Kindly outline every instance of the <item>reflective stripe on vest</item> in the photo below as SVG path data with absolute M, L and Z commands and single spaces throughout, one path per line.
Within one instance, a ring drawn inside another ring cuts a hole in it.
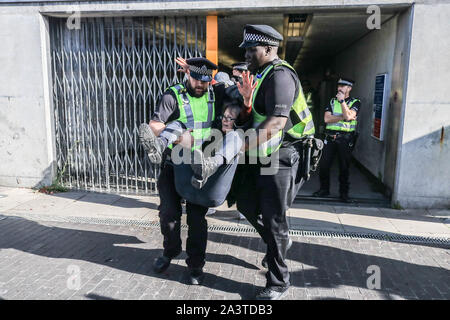
M 330 123 L 326 125 L 326 129 L 330 130 L 339 131 L 350 132 L 355 131 L 357 123 L 357 121 L 356 120 L 348 121 L 342 121 L 344 120 L 334 123 Z M 329 102 L 332 107 L 332 114 L 336 116 L 342 115 L 342 109 L 341 105 L 337 99 L 333 99 Z M 348 105 L 349 110 L 353 104 L 358 101 L 361 101 L 358 99 L 353 99 Z
M 177 98 L 180 115 L 176 120 L 181 122 L 185 125 L 187 129 L 193 129 L 192 134 L 194 138 L 194 145 L 192 149 L 196 149 L 201 148 L 202 144 L 211 134 L 211 128 L 215 115 L 215 99 L 212 87 L 208 87 L 208 93 L 199 98 L 189 96 L 183 84 L 178 84 L 171 87 L 170 88 L 175 94 Z M 169 148 L 173 147 L 171 144 Z
M 290 118 L 293 125 L 287 132 L 292 138 L 297 139 L 303 138 L 305 136 L 314 134 L 315 130 L 311 112 L 310 112 L 303 93 L 300 83 L 299 84 L 299 92 L 293 104 L 290 108 Z M 276 135 L 258 147 L 258 153 L 255 149 L 249 150 L 249 155 L 262 157 L 267 156 L 279 149 L 281 145 L 283 137 L 283 132 L 281 129 Z M 257 85 L 253 94 L 253 99 L 252 104 L 254 105 L 257 93 L 261 84 L 269 72 L 271 70 L 275 67 L 281 66 L 285 66 L 296 72 L 291 65 L 284 61 L 280 61 L 279 63 L 272 64 L 266 67 L 262 73 L 258 75 L 256 80 Z M 267 116 L 259 114 L 253 106 L 252 110 L 253 116 L 253 127 L 256 128 L 267 118 Z

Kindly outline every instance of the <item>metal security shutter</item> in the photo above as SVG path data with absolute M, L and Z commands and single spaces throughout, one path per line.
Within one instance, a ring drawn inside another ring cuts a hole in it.
M 78 30 L 68 28 L 66 19 L 50 18 L 50 33 L 52 56 L 53 102 L 54 106 L 58 175 L 67 187 L 104 192 L 139 192 L 152 193 L 156 191 L 156 180 L 159 168 L 150 164 L 139 143 L 138 128 L 141 123 L 149 121 L 158 97 L 169 86 L 181 81 L 183 74 L 175 72 L 178 68 L 175 62 L 177 56 L 186 57 L 205 56 L 205 17 L 142 17 L 138 18 L 93 18 L 81 19 Z

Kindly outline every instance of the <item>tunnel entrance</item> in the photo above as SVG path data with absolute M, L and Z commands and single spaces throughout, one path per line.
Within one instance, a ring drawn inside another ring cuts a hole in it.
M 352 164 L 350 168 L 350 197 L 355 205 L 370 205 L 389 206 L 391 190 L 395 174 L 396 146 L 397 141 L 395 129 L 398 120 L 396 116 L 398 112 L 389 107 L 389 99 L 392 79 L 396 78 L 395 72 L 399 72 L 394 66 L 394 59 L 400 50 L 398 44 L 402 25 L 401 16 L 405 9 L 399 8 L 382 9 L 379 16 L 379 29 L 368 29 L 369 14 L 363 9 L 358 10 L 287 13 L 225 15 L 218 17 L 218 53 L 220 70 L 231 74 L 231 64 L 244 60 L 244 50 L 239 48 L 245 24 L 265 24 L 270 25 L 283 35 L 284 39 L 279 49 L 279 56 L 290 63 L 296 70 L 301 81 L 305 97 L 311 101 L 310 105 L 316 128 L 316 137 L 323 138 L 325 126 L 323 119 L 325 107 L 336 94 L 338 77 L 347 77 L 357 81 L 350 95 L 361 100 L 361 109 L 358 115 L 358 127 L 359 137 L 353 155 Z M 305 202 L 339 203 L 339 167 L 336 158 L 330 174 L 330 198 L 313 198 L 311 194 L 320 188 L 318 172 L 314 172 L 299 192 L 296 201 Z M 387 79 L 383 97 L 384 111 L 383 127 L 384 139 L 374 138 L 374 104 L 376 77 L 380 74 L 386 74 Z

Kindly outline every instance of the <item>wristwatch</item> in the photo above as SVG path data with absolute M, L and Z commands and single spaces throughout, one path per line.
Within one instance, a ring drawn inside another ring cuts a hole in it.
M 343 98 L 342 100 L 338 100 L 340 104 L 341 103 L 342 104 L 345 100 Z

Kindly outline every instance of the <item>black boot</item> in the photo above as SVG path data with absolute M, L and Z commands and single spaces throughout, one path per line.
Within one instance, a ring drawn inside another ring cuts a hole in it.
M 170 265 L 171 259 L 163 255 L 154 260 L 153 267 L 154 272 L 157 273 L 161 273 L 165 271 Z
M 151 162 L 155 164 L 158 164 L 162 162 L 162 155 L 165 147 L 162 141 L 157 137 L 155 135 L 149 125 L 144 123 L 139 126 L 139 135 L 140 141 L 145 151 L 146 151 Z
M 330 195 L 329 191 L 324 189 L 321 189 L 313 193 L 313 196 L 316 197 L 325 197 Z
M 203 268 L 191 268 L 189 266 L 186 275 L 186 280 L 187 284 L 192 285 L 200 285 L 203 283 L 204 277 L 204 273 L 202 269 Z

